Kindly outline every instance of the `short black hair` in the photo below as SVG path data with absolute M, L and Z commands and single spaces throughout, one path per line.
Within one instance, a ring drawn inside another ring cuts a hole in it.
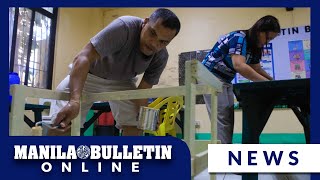
M 176 30 L 176 36 L 179 33 L 181 25 L 180 26 L 180 22 L 178 18 L 171 10 L 164 8 L 159 8 L 153 12 L 150 17 L 150 21 L 155 22 L 160 18 L 163 20 L 162 23 L 163 26 L 167 28 L 174 29 Z

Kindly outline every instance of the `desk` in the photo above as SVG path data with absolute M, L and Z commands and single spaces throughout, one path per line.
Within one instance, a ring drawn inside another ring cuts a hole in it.
M 246 83 L 234 84 L 233 89 L 234 93 L 242 108 L 243 114 L 242 144 L 259 144 L 259 138 L 275 105 L 286 105 L 291 108 L 304 128 L 305 137 L 307 143 L 310 143 L 310 79 L 295 79 L 293 80 L 285 80 L 273 81 Z M 243 180 L 248 179 L 258 179 L 258 174 L 242 174 Z

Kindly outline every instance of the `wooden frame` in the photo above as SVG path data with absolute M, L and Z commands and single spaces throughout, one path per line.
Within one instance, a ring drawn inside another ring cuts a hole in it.
M 208 155 L 207 151 L 196 154 L 195 149 L 195 101 L 196 95 L 203 94 L 211 94 L 212 105 L 211 114 L 211 141 L 207 143 L 218 143 L 217 138 L 217 93 L 222 91 L 222 83 L 213 75 L 197 60 L 186 61 L 185 86 L 161 88 L 152 89 L 134 90 L 112 92 L 94 93 L 83 93 L 82 95 L 81 102 L 88 101 L 94 102 L 95 101 L 125 100 L 172 96 L 185 96 L 185 109 L 184 132 L 184 140 L 190 149 L 191 159 L 191 177 L 193 177 L 205 169 L 208 163 Z M 21 131 L 19 127 L 22 122 L 24 114 L 25 98 L 27 97 L 52 99 L 61 100 L 69 100 L 69 95 L 68 93 L 39 89 L 18 85 L 13 85 L 11 88 L 11 93 L 13 97 L 10 119 L 9 123 L 10 127 L 10 136 L 22 136 Z M 71 132 L 72 136 L 80 136 L 80 113 L 73 121 Z M 211 179 L 215 179 L 215 175 L 211 174 Z M 197 81 L 201 81 L 201 85 L 197 84 Z

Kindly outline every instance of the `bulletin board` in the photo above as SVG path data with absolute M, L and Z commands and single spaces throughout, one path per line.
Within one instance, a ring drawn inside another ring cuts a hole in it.
M 305 78 L 310 78 L 311 70 L 311 64 L 310 49 L 311 51 L 310 42 L 310 25 L 305 26 L 293 27 L 281 29 L 280 35 L 273 40 L 264 48 L 264 52 L 261 61 L 261 65 L 264 70 L 272 77 L 276 80 L 294 79 Z M 242 75 L 237 74 L 235 79 L 234 79 L 233 83 L 240 83 L 250 81 L 241 76 Z

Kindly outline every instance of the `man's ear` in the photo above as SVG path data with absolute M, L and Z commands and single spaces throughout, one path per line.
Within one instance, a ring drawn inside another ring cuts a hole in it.
M 148 23 L 150 19 L 149 18 L 145 18 L 143 22 L 143 27 Z

